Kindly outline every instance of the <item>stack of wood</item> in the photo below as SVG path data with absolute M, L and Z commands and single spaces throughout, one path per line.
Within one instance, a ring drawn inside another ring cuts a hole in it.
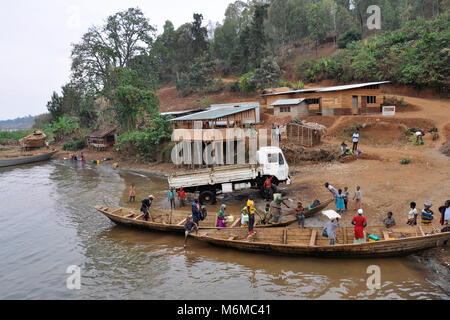
M 321 144 L 321 136 L 326 133 L 327 129 L 325 126 L 317 123 L 294 121 L 294 122 L 287 125 L 287 130 L 286 130 L 288 141 L 293 143 L 299 145 L 307 147 L 312 147 Z
M 31 134 L 19 140 L 20 146 L 25 149 L 36 148 L 44 147 L 45 145 L 46 135 L 42 132 L 38 130 L 36 130 Z

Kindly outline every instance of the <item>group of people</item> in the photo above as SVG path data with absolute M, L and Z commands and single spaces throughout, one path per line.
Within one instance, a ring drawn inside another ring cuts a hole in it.
M 424 203 L 424 208 L 421 212 L 421 223 L 423 226 L 427 226 L 431 225 L 434 218 L 434 214 L 432 210 L 432 203 L 428 201 Z M 438 208 L 438 210 L 441 214 L 440 221 L 439 221 L 441 225 L 448 225 L 450 221 L 450 200 L 447 200 L 444 205 Z M 410 211 L 409 209 L 407 224 L 411 226 L 417 225 L 418 212 L 416 208 L 416 203 L 411 201 L 410 206 Z
M 331 185 L 326 181 L 325 186 L 329 192 L 333 195 L 337 212 L 342 213 L 348 210 L 349 194 L 349 188 L 346 186 L 343 191 L 342 189 L 337 189 Z M 361 187 L 357 186 L 353 196 L 353 200 L 355 201 L 355 210 L 362 209 L 362 200 Z
M 168 201 L 170 202 L 170 206 L 171 210 L 176 208 L 175 199 L 176 195 L 177 196 L 180 204 L 180 207 L 184 207 L 186 198 L 186 193 L 182 186 L 180 189 L 176 190 L 173 187 L 169 189 L 168 196 Z
M 80 160 L 82 162 L 86 161 L 85 160 L 83 153 L 82 152 L 79 159 L 78 157 L 78 153 L 73 153 L 69 155 L 69 160 L 77 161 Z

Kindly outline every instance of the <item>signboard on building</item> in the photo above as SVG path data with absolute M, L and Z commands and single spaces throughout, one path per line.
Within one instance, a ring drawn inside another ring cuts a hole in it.
M 382 112 L 383 116 L 391 116 L 395 115 L 396 109 L 396 107 L 394 106 L 383 106 L 383 110 Z

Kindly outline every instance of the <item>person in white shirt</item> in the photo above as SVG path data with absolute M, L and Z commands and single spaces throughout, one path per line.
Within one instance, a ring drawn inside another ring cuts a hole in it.
M 416 208 L 416 204 L 415 202 L 411 202 L 410 205 L 410 210 L 408 214 L 408 220 L 407 224 L 411 226 L 413 226 L 417 224 L 417 217 L 418 213 Z
M 357 129 L 355 133 L 353 135 L 353 152 L 356 152 L 358 149 L 358 144 L 360 135 L 359 133 L 359 129 Z

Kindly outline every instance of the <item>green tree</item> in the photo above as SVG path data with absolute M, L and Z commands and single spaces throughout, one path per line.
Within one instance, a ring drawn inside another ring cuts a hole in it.
M 249 28 L 248 49 L 250 54 L 249 65 L 250 69 L 254 69 L 260 65 L 262 60 L 266 55 L 266 49 L 267 41 L 264 28 L 264 20 L 267 14 L 267 5 L 256 5 L 254 14 Z
M 136 8 L 131 8 L 127 10 L 120 12 L 108 17 L 105 25 L 101 27 L 93 26 L 84 34 L 80 43 L 73 45 L 72 54 L 72 69 L 73 77 L 77 79 L 79 83 L 91 88 L 96 92 L 102 91 L 111 71 L 118 67 L 126 67 L 133 58 L 138 55 L 147 54 L 150 50 L 152 46 L 155 29 L 149 22 L 140 9 Z
M 326 11 L 324 9 L 319 3 L 312 3 L 309 7 L 307 13 L 307 17 L 309 37 L 314 41 L 315 45 L 316 53 L 317 57 L 318 46 L 320 41 L 324 39 L 327 33 L 327 26 L 328 24 Z
M 51 95 L 51 100 L 47 102 L 47 109 L 50 113 L 53 120 L 57 119 L 63 115 L 63 98 L 59 96 L 56 92 L 53 92 L 52 97 Z

